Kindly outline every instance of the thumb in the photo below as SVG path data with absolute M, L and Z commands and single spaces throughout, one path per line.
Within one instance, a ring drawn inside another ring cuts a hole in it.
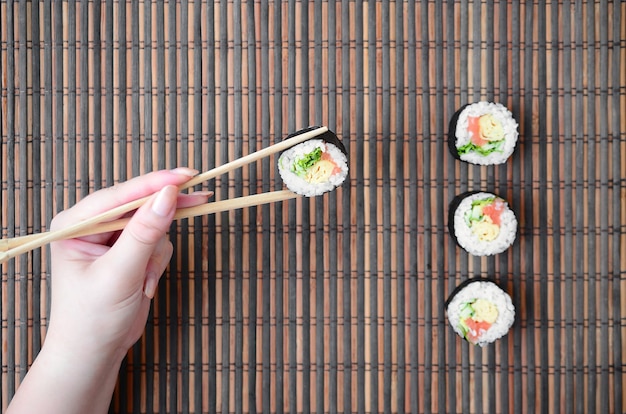
M 111 266 L 115 268 L 116 274 L 124 275 L 123 279 L 134 285 L 139 282 L 142 287 L 147 265 L 154 251 L 169 228 L 176 210 L 178 191 L 178 187 L 171 185 L 163 188 L 145 204 L 137 210 L 125 228 L 117 241 L 106 255 Z

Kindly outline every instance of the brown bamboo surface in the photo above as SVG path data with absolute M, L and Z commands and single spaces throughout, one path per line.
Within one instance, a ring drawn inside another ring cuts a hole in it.
M 157 293 L 144 335 L 125 359 L 111 407 L 111 413 L 304 412 L 522 413 L 531 412 L 626 413 L 623 372 L 626 326 L 626 2 L 604 0 L 532 2 L 461 1 L 379 2 L 320 0 L 306 1 L 40 2 L 0 0 L 1 134 L 1 230 L 3 238 L 45 231 L 54 214 L 97 189 L 155 169 L 189 166 L 205 171 L 269 145 L 308 125 L 325 125 L 337 133 L 349 150 L 350 177 L 340 190 L 312 199 L 300 199 L 179 221 L 170 229 L 175 254 Z M 5 408 L 41 346 L 49 317 L 50 258 L 46 247 L 2 264 L 0 407 Z M 449 119 L 459 106 L 479 100 L 500 101 L 512 111 L 519 124 L 520 137 L 514 154 L 503 166 L 477 167 L 454 160 L 446 146 Z M 507 199 L 519 219 L 518 240 L 505 253 L 489 258 L 472 257 L 455 246 L 447 230 L 448 203 L 460 192 L 478 189 L 496 192 Z M 485 348 L 472 347 L 457 337 L 446 321 L 443 303 L 455 286 L 473 275 L 494 278 L 512 296 L 517 318 L 508 335 Z M 282 189 L 273 156 L 202 185 L 219 199 Z

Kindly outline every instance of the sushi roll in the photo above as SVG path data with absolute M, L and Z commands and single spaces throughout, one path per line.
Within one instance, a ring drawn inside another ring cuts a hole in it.
M 510 296 L 491 280 L 483 278 L 471 278 L 459 285 L 448 298 L 445 305 L 448 321 L 456 333 L 470 343 L 481 347 L 493 342 L 507 334 L 514 321 L 515 315 L 515 310 Z
M 454 157 L 465 162 L 482 165 L 503 164 L 513 152 L 518 138 L 517 123 L 508 109 L 503 104 L 482 101 L 466 105 L 459 109 L 453 116 L 450 123 L 448 141 L 449 148 Z
M 486 192 L 466 192 L 455 197 L 450 204 L 448 221 L 449 231 L 451 235 L 458 244 L 469 253 L 476 256 L 483 256 L 501 253 L 513 244 L 516 238 L 517 222 L 514 212 L 510 209 L 507 202 L 497 195 Z
M 346 179 L 348 172 L 347 152 L 344 146 L 333 132 L 329 131 L 292 147 L 282 152 L 278 160 L 278 170 L 285 185 L 293 192 L 309 197 L 316 196 L 332 190 L 341 185 Z M 302 133 L 317 128 L 312 127 L 298 133 Z

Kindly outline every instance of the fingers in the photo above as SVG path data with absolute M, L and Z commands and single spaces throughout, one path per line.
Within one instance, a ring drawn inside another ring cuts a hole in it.
M 172 243 L 164 236 L 157 245 L 148 263 L 146 270 L 146 276 L 144 284 L 144 295 L 151 300 L 154 297 L 158 283 L 168 264 L 172 255 L 173 249 Z
M 172 170 L 166 170 L 153 172 L 96 192 L 86 197 L 73 207 L 57 215 L 53 221 L 51 227 L 52 229 L 65 227 L 76 223 L 129 202 L 142 198 L 155 193 L 167 185 L 181 185 L 197 174 L 197 171 L 189 168 L 179 168 Z
M 168 240 L 167 236 L 163 236 L 154 250 L 146 268 L 146 277 L 144 283 L 144 295 L 151 300 L 154 296 L 158 283 L 166 268 L 171 258 L 173 251 L 172 243 Z M 177 208 L 182 208 L 189 207 L 205 203 L 209 197 L 213 196 L 213 192 L 196 192 L 189 194 L 178 194 L 177 201 Z
M 123 279 L 119 281 L 122 285 L 126 284 L 131 289 L 139 283 L 143 286 L 147 265 L 170 226 L 175 212 L 178 195 L 178 187 L 171 185 L 165 187 L 155 195 L 135 213 L 121 234 L 118 240 L 105 256 L 108 264 L 113 268 L 111 274 L 119 275 Z
M 177 208 L 184 208 L 191 207 L 206 203 L 210 197 L 212 197 L 214 193 L 211 191 L 200 191 L 187 194 L 183 193 L 179 194 L 177 202 Z
M 110 188 L 101 190 L 85 198 L 72 208 L 61 213 L 54 219 L 51 228 L 60 228 L 71 225 L 129 202 L 153 194 L 133 215 L 121 234 L 116 232 L 84 237 L 79 239 L 53 243 L 57 256 L 78 261 L 94 261 L 107 268 L 109 277 L 113 277 L 118 288 L 124 289 L 129 293 L 143 290 L 146 296 L 151 298 L 154 294 L 159 279 L 166 267 L 172 254 L 172 248 L 166 236 L 177 207 L 184 208 L 206 203 L 212 192 L 179 193 L 179 186 L 189 180 L 197 171 L 185 168 L 168 171 L 160 171 L 141 176 Z M 116 239 L 111 247 L 112 237 Z

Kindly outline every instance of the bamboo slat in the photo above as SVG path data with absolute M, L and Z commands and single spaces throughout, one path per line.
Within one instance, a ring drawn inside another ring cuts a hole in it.
M 189 166 L 204 172 L 282 140 L 286 135 L 309 125 L 328 125 L 345 143 L 350 161 L 350 178 L 338 191 L 313 199 L 303 198 L 179 221 L 170 230 L 175 255 L 158 289 L 145 333 L 124 362 L 109 412 L 251 412 L 626 412 L 623 353 L 625 340 L 626 206 L 626 2 L 614 1 L 497 2 L 493 1 L 417 2 L 298 1 L 147 2 L 0 2 L 1 140 L 0 179 L 1 238 L 44 232 L 55 214 L 95 190 L 155 169 Z M 0 405 L 4 410 L 43 343 L 49 316 L 50 263 L 47 249 L 40 249 L 1 264 Z M 498 101 L 510 108 L 519 124 L 520 139 L 512 158 L 501 166 L 479 167 L 458 162 L 449 154 L 445 141 L 451 116 L 462 104 L 480 100 Z M 492 190 L 507 199 L 519 218 L 518 238 L 513 247 L 497 257 L 475 258 L 458 249 L 447 232 L 447 206 L 455 195 L 469 189 Z M 494 277 L 512 296 L 517 320 L 508 335 L 486 348 L 474 348 L 459 340 L 447 323 L 443 303 L 453 288 L 470 276 Z M 199 185 L 220 200 L 283 189 L 275 164 L 268 158 Z

